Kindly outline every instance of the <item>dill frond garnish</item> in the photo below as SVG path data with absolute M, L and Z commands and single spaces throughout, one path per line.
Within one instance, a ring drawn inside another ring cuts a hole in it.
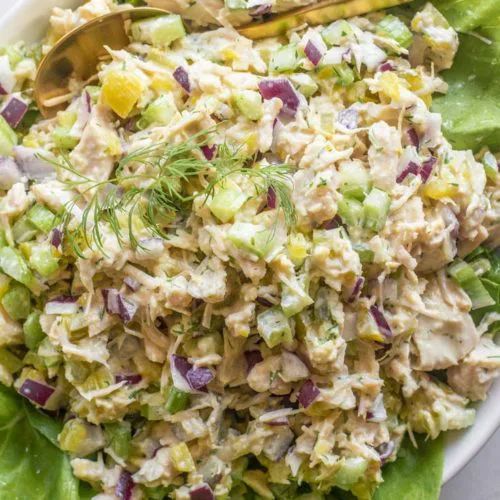
M 295 212 L 291 197 L 291 167 L 284 165 L 259 166 L 254 158 L 243 155 L 240 150 L 235 150 L 226 144 L 219 145 L 216 157 L 209 161 L 202 156 L 200 148 L 207 143 L 213 130 L 201 132 L 178 144 L 160 143 L 137 150 L 124 157 L 118 164 L 112 178 L 99 183 L 77 171 L 66 156 L 55 165 L 71 174 L 71 180 L 66 181 L 69 186 L 78 190 L 79 194 L 65 206 L 61 223 L 63 230 L 75 253 L 83 258 L 82 245 L 91 248 L 95 245 L 104 256 L 106 244 L 103 231 L 104 225 L 110 228 L 122 246 L 126 237 L 132 248 L 142 247 L 137 232 L 146 233 L 153 237 L 168 238 L 166 229 L 181 213 L 188 213 L 193 197 L 205 194 L 205 200 L 212 195 L 217 185 L 230 175 L 241 174 L 254 180 L 256 194 L 261 195 L 272 189 L 276 196 L 276 208 L 282 211 L 287 225 L 295 223 Z

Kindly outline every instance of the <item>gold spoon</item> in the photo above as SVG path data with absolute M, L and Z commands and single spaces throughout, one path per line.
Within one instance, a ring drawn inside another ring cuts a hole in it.
M 34 96 L 38 107 L 43 116 L 47 118 L 54 116 L 58 111 L 65 108 L 71 94 L 69 87 L 70 78 L 74 77 L 81 81 L 87 81 L 94 76 L 100 60 L 107 55 L 106 46 L 116 50 L 126 47 L 130 42 L 126 29 L 128 22 L 166 14 L 166 11 L 157 8 L 139 7 L 109 14 L 99 17 L 73 30 L 60 39 L 42 60 L 38 68 L 34 86 Z M 324 0 L 324 1 L 275 16 L 263 22 L 254 22 L 236 29 L 239 33 L 251 39 L 257 39 L 277 36 L 284 33 L 288 30 L 306 24 L 314 25 L 326 23 L 342 18 L 354 16 L 404 3 L 412 0 Z

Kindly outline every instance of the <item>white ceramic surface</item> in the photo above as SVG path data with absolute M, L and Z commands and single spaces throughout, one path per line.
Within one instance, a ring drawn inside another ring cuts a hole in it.
M 500 381 L 497 381 L 491 391 L 488 399 L 478 407 L 477 416 L 474 426 L 463 432 L 451 433 L 448 438 L 444 476 L 444 483 L 453 477 L 480 449 L 494 432 L 500 424 Z M 78 0 L 0 0 L 0 44 L 9 43 L 23 39 L 32 43 L 42 36 L 46 29 L 50 10 L 53 6 L 67 7 L 76 6 L 82 2 Z

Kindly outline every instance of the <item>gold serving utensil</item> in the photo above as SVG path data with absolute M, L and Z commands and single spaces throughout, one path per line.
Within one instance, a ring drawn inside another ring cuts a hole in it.
M 126 47 L 130 42 L 126 27 L 129 22 L 166 14 L 162 9 L 146 7 L 138 7 L 101 16 L 73 30 L 60 39 L 41 61 L 37 73 L 34 88 L 34 96 L 40 111 L 44 117 L 48 118 L 53 116 L 60 110 L 65 108 L 72 94 L 69 86 L 71 77 L 85 82 L 94 76 L 100 60 L 107 55 L 106 46 L 116 50 Z M 258 39 L 281 35 L 287 31 L 305 24 L 316 25 L 330 22 L 342 18 L 355 16 L 409 2 L 410 0 L 324 0 L 324 1 L 281 14 L 273 16 L 268 20 L 256 22 L 237 28 L 239 33 L 251 39 Z

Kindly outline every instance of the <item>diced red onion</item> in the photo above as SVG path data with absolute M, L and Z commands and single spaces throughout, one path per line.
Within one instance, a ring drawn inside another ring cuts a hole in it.
M 135 292 L 139 290 L 141 286 L 140 283 L 133 278 L 129 276 L 128 276 L 124 278 L 124 283 L 131 291 Z
M 208 484 L 204 483 L 194 487 L 190 491 L 190 500 L 216 500 L 212 490 Z
M 383 465 L 387 460 L 393 453 L 395 449 L 395 443 L 391 440 L 390 442 L 384 443 L 377 447 L 377 451 L 379 454 L 380 459 Z
M 378 307 L 377 305 L 372 305 L 370 308 L 370 312 L 374 320 L 378 327 L 381 334 L 386 338 L 392 338 L 393 334 L 391 329 L 382 311 Z
M 277 199 L 276 192 L 274 188 L 270 186 L 268 189 L 267 194 L 267 200 L 266 198 L 267 203 L 267 207 L 271 209 L 275 209 L 277 205 Z
M 193 367 L 186 373 L 186 378 L 191 387 L 196 390 L 200 390 L 206 387 L 206 385 L 212 381 L 214 377 L 212 371 L 205 367 Z
M 206 387 L 206 386 L 214 377 L 213 373 L 207 368 L 199 367 L 195 367 L 184 357 L 175 355 L 171 355 L 170 360 L 171 372 L 174 386 L 181 391 L 191 393 L 198 393 Z
M 385 62 L 379 66 L 378 71 L 383 72 L 390 71 L 394 70 L 394 65 L 389 61 L 387 61 Z
M 115 289 L 103 289 L 102 294 L 104 299 L 106 311 L 110 314 L 117 314 L 124 323 L 127 323 L 131 321 L 137 312 L 138 306 L 134 303 L 128 300 Z
M 419 173 L 423 183 L 427 182 L 432 172 L 433 168 L 437 161 L 437 158 L 433 157 L 431 157 L 423 163 Z
M 26 175 L 28 179 L 38 181 L 38 182 L 50 179 L 54 179 L 56 176 L 55 170 L 52 164 L 42 158 L 42 156 L 48 154 L 42 150 L 38 151 L 35 149 L 22 146 L 15 146 L 13 149 L 14 157 L 22 173 Z
M 55 392 L 54 388 L 48 385 L 32 379 L 26 379 L 23 383 L 19 391 L 19 393 L 28 399 L 41 406 L 44 406 L 51 395 Z
M 262 16 L 271 12 L 272 8 L 272 4 L 270 3 L 266 3 L 264 4 L 258 5 L 249 9 L 249 15 L 252 17 L 258 17 Z
M 2 85 L 0 83 L 0 95 L 8 95 L 8 93 Z
M 354 302 L 359 298 L 362 288 L 364 284 L 365 280 L 363 277 L 357 277 L 356 281 L 350 296 L 348 300 L 349 304 Z
M 191 87 L 188 73 L 187 72 L 182 66 L 178 66 L 180 67 L 177 67 L 173 74 L 173 76 L 175 79 L 184 90 L 188 93 L 190 93 L 191 89 Z
M 410 161 L 406 167 L 402 170 L 396 179 L 397 184 L 398 183 L 402 183 L 409 174 L 418 175 L 421 167 L 417 164 L 411 161 Z
M 44 310 L 45 314 L 55 315 L 68 314 L 75 314 L 79 309 L 78 301 L 78 297 L 72 296 L 59 296 L 52 299 L 45 304 L 45 308 Z
M 382 394 L 379 394 L 376 398 L 371 408 L 367 413 L 367 421 L 373 423 L 379 423 L 384 422 L 387 418 L 387 413 L 385 408 Z
M 247 366 L 247 372 L 250 372 L 254 366 L 264 360 L 263 359 L 261 352 L 258 350 L 252 350 L 250 351 L 245 351 L 244 355 L 246 360 Z
M 406 133 L 409 141 L 411 145 L 412 145 L 418 149 L 420 145 L 420 140 L 419 136 L 417 132 L 414 128 L 409 128 Z
M 336 216 L 323 223 L 321 226 L 322 229 L 328 230 L 337 228 L 342 226 L 342 222 L 341 218 L 337 215 Z
M 83 96 L 84 102 L 88 113 L 90 113 L 92 109 L 92 101 L 89 93 L 90 92 L 84 91 Z
M 28 109 L 28 105 L 23 101 L 17 98 L 18 97 L 11 96 L 6 104 L 0 113 L 10 126 L 15 129 L 23 119 Z
M 359 123 L 359 115 L 356 110 L 351 108 L 347 108 L 339 112 L 337 116 L 337 122 L 347 129 L 351 130 L 357 128 Z
M 300 404 L 305 408 L 309 407 L 319 395 L 320 391 L 312 380 L 308 379 L 304 383 L 301 388 L 297 397 Z
M 151 238 L 141 238 L 139 241 L 139 248 L 143 256 L 149 258 L 156 258 L 161 256 L 164 251 L 164 239 L 157 237 L 153 237 Z
M 131 475 L 127 470 L 123 470 L 120 475 L 117 483 L 115 489 L 115 494 L 118 499 L 123 500 L 131 500 L 132 496 L 133 489 L 135 485 Z
M 205 157 L 208 161 L 211 161 L 214 157 L 217 149 L 217 145 L 207 146 L 209 145 L 204 145 L 200 148 Z
M 287 426 L 289 425 L 289 421 L 287 417 L 283 416 L 283 417 L 276 418 L 272 420 L 264 422 L 268 425 L 273 426 Z
M 315 66 L 317 66 L 320 61 L 322 57 L 322 54 L 318 47 L 311 41 L 313 40 L 308 40 L 304 50 L 306 56 L 311 63 Z
M 142 376 L 139 374 L 119 374 L 115 376 L 115 382 L 118 383 L 125 381 L 127 386 L 128 385 L 134 385 L 140 383 L 142 380 Z
M 256 300 L 256 302 L 265 307 L 271 307 L 274 305 L 270 301 L 262 297 L 257 297 Z
M 300 102 L 298 96 L 290 82 L 286 79 L 282 78 L 276 79 L 267 79 L 259 82 L 258 87 L 263 99 L 268 100 L 277 97 L 283 102 L 283 106 L 280 112 L 292 118 L 295 117 Z
M 61 230 L 58 228 L 54 228 L 51 233 L 50 238 L 50 242 L 52 246 L 59 249 L 61 246 L 63 238 L 63 234 Z
M 4 190 L 8 190 L 15 184 L 21 180 L 21 173 L 17 164 L 12 158 L 8 157 L 0 157 L 0 189 Z

